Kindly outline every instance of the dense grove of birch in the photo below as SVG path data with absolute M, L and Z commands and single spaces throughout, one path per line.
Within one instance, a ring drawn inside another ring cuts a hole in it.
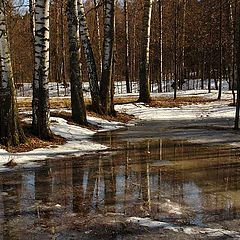
M 239 20 L 240 2 L 236 0 L 121 0 L 86 0 L 31 0 L 27 2 L 7 0 L 0 0 L 0 43 L 1 71 L 0 94 L 0 143 L 7 145 L 17 145 L 26 140 L 19 123 L 16 101 L 15 85 L 31 81 L 33 90 L 32 109 L 32 129 L 34 134 L 44 139 L 48 139 L 52 137 L 49 125 L 50 117 L 48 82 L 53 81 L 66 85 L 70 82 L 71 92 L 72 114 L 73 121 L 79 124 L 87 124 L 82 83 L 89 81 L 91 100 L 91 109 L 97 113 L 110 115 L 115 114 L 114 107 L 114 80 L 124 81 L 127 93 L 132 91 L 132 82 L 139 83 L 139 101 L 150 102 L 150 83 L 157 84 L 158 92 L 167 91 L 166 82 L 172 80 L 173 97 L 177 99 L 177 89 L 181 89 L 188 79 L 201 79 L 201 88 L 205 88 L 204 82 L 208 82 L 206 91 L 211 91 L 213 81 L 218 92 L 218 99 L 221 99 L 222 87 L 223 80 L 227 80 L 230 89 L 233 93 L 233 103 L 237 105 L 235 128 L 238 128 L 239 110 L 239 89 L 236 102 L 234 90 L 240 88 L 239 79 Z M 18 7 L 20 3 L 24 3 L 22 7 Z

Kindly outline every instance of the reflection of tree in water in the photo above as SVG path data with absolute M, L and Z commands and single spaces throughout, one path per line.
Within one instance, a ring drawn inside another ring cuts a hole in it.
M 73 184 L 72 182 L 73 192 L 73 211 L 76 212 L 82 212 L 83 210 L 83 205 L 84 195 L 83 184 L 84 168 L 80 166 L 79 168 L 79 164 L 77 161 L 73 161 L 72 166 L 72 178 Z
M 45 164 L 45 165 L 39 168 L 35 173 L 35 199 L 37 202 L 37 213 L 39 217 L 43 217 L 43 216 L 48 219 L 49 219 L 51 214 L 51 210 L 48 208 L 43 207 L 48 204 L 51 200 L 52 188 L 52 168 L 48 165 L 50 164 Z M 38 206 L 40 205 L 41 207 Z
M 114 212 L 115 211 L 116 197 L 116 175 L 114 162 L 112 157 L 111 156 L 109 157 L 103 158 L 102 163 L 103 174 L 104 180 L 104 186 L 105 184 L 104 193 L 105 195 L 104 200 L 105 208 L 110 211 Z
M 73 162 L 73 178 L 72 176 L 73 184 L 73 210 L 74 212 L 83 213 L 88 213 L 97 206 L 98 197 L 99 171 L 99 167 L 100 161 L 101 160 L 97 159 L 93 162 L 94 161 L 88 161 L 84 163 L 86 164 L 79 166 L 78 162 Z
M 12 221 L 20 214 L 20 203 L 21 183 L 21 175 L 17 173 L 13 175 L 4 174 L 2 182 L 2 191 L 9 194 L 5 196 L 3 196 L 3 214 L 4 220 L 3 229 L 4 227 L 3 234 L 3 239 L 20 239 L 20 233 L 15 229 Z

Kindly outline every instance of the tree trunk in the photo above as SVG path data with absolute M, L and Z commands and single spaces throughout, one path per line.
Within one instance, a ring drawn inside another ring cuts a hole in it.
M 86 60 L 89 79 L 90 89 L 92 101 L 92 106 L 93 110 L 99 113 L 101 112 L 100 103 L 100 92 L 98 82 L 97 70 L 96 65 L 95 59 L 90 39 L 84 9 L 83 2 L 82 0 L 78 0 L 78 12 L 79 22 L 80 36 Z
M 33 91 L 32 108 L 32 127 L 34 132 L 37 132 L 37 118 L 38 100 L 38 90 L 37 85 L 35 79 L 35 32 L 36 28 L 35 23 L 35 4 L 36 6 L 35 0 L 29 0 L 29 4 L 30 20 L 30 28 L 32 32 L 31 41 L 32 39 L 33 53 L 33 57 L 34 55 L 33 62 L 33 68 L 32 85 Z
M 185 72 L 185 50 L 186 34 L 186 10 L 187 4 L 186 0 L 183 0 L 183 16 L 182 33 L 182 47 L 181 60 L 181 64 L 180 85 L 181 91 L 182 89 L 182 85 L 184 84 Z
M 0 4 L 0 56 L 1 62 L 0 67 L 1 65 L 0 90 L 0 143 L 9 146 L 15 146 L 26 141 L 25 136 L 21 127 L 19 119 L 16 98 L 16 93 L 14 83 L 12 68 L 11 62 L 9 45 L 5 14 L 5 7 L 4 0 L 0 0 Z
M 95 17 L 97 34 L 98 42 L 97 46 L 99 61 L 100 70 L 99 73 L 103 72 L 102 71 L 102 59 L 101 42 L 100 26 L 99 15 L 99 10 L 98 12 L 99 2 L 98 4 L 97 0 L 92 0 L 94 1 L 95 13 Z M 100 77 L 100 74 L 99 75 Z
M 111 92 L 110 94 L 111 88 L 112 70 L 113 56 L 114 34 L 114 5 L 115 1 L 113 0 L 104 0 L 104 41 L 103 46 L 102 77 L 100 87 L 101 96 L 101 100 L 103 111 L 106 114 L 111 114 Z
M 237 98 L 236 107 L 235 120 L 235 124 L 234 129 L 239 129 L 239 125 L 240 105 L 240 7 L 238 7 L 237 21 L 236 32 L 236 43 L 235 41 L 236 46 L 236 50 L 237 50 L 236 54 L 236 58 L 237 76 Z
M 125 63 L 125 75 L 126 87 L 127 93 L 129 93 L 131 92 L 130 83 L 130 76 L 129 72 L 130 68 L 130 57 L 129 52 L 130 54 L 129 45 L 129 25 L 128 8 L 128 0 L 124 0 L 124 15 L 125 21 L 124 25 L 125 29 Z
M 234 7 L 232 1 L 233 0 L 229 0 L 230 15 L 229 18 L 230 22 L 231 38 L 231 55 L 230 72 L 230 81 L 231 89 L 233 97 L 233 104 L 235 104 L 235 92 L 234 90 L 236 86 L 235 81 L 235 27 L 233 15 L 233 9 L 236 9 L 236 4 L 234 1 Z
M 33 97 L 34 97 L 33 102 L 33 114 L 33 130 L 40 138 L 47 139 L 51 138 L 52 134 L 50 130 L 49 121 L 50 117 L 49 94 L 49 88 L 48 84 L 49 80 L 49 16 L 50 0 L 39 0 L 35 6 L 35 73 L 33 85 L 34 92 Z M 37 118 L 34 120 L 35 116 Z
M 223 10 L 223 5 L 222 7 L 223 3 L 222 0 L 220 0 L 220 17 L 219 26 L 220 28 L 219 32 L 220 30 L 219 41 L 219 56 L 220 60 L 219 69 L 219 85 L 218 100 L 222 99 L 221 98 L 222 92 L 222 61 L 223 63 L 222 58 L 222 26 Z
M 86 112 L 83 95 L 82 88 L 82 79 L 80 65 L 80 58 L 79 35 L 78 28 L 79 30 L 77 15 L 77 0 L 68 0 L 67 5 L 68 28 L 69 45 L 70 65 L 71 66 L 70 71 L 71 93 L 72 118 L 75 123 L 86 125 L 87 123 L 86 116 Z
M 160 62 L 159 77 L 158 88 L 158 92 L 162 92 L 162 88 L 163 74 L 163 0 L 158 0 L 159 12 L 159 41 L 160 57 Z
M 151 22 L 152 6 L 152 0 L 144 0 L 143 19 L 142 26 L 141 47 L 141 53 L 139 71 L 139 80 L 140 88 L 139 97 L 138 101 L 139 101 L 147 103 L 151 101 L 150 94 L 150 90 L 149 69 L 149 59 L 150 39 Z
M 178 13 L 178 5 L 176 1 L 176 0 L 174 2 L 174 81 L 173 85 L 174 89 L 174 99 L 178 98 L 177 97 L 177 80 L 178 76 L 177 71 L 177 50 L 178 44 L 177 46 L 178 32 L 178 28 L 177 30 L 178 25 L 178 21 L 177 17 Z

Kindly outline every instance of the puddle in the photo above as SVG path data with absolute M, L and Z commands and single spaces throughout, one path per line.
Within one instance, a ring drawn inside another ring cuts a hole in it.
M 111 225 L 107 224 L 106 234 L 102 238 L 93 234 L 96 228 L 108 220 L 120 221 L 121 217 L 149 217 L 155 220 L 170 222 L 181 225 L 220 226 L 224 223 L 235 230 L 239 230 L 240 206 L 240 161 L 237 149 L 190 144 L 184 141 L 176 141 L 156 138 L 131 142 L 120 138 L 118 133 L 101 133 L 97 138 L 111 146 L 113 150 L 106 153 L 78 158 L 61 160 L 55 159 L 46 161 L 40 168 L 20 169 L 12 172 L 0 173 L 0 239 L 24 239 L 28 238 L 41 239 L 121 239 L 119 234 L 114 235 Z M 117 229 L 121 232 L 123 227 L 119 222 Z M 103 229 L 97 234 L 102 234 Z

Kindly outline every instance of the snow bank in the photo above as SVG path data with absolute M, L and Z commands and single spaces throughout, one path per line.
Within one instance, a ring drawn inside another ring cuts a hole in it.
M 51 123 L 50 127 L 54 134 L 64 137 L 68 141 L 63 145 L 51 145 L 45 148 L 34 149 L 34 150 L 28 152 L 18 153 L 10 153 L 5 150 L 0 149 L 0 170 L 7 169 L 2 165 L 13 159 L 17 163 L 33 165 L 32 161 L 43 160 L 47 158 L 58 157 L 63 157 L 80 156 L 84 154 L 100 150 L 108 149 L 103 145 L 93 142 L 90 138 L 97 132 L 79 126 L 70 124 L 64 119 L 56 117 L 51 117 Z M 100 131 L 104 131 L 117 129 L 124 126 L 124 124 L 116 122 L 113 122 L 94 117 L 88 117 L 88 121 L 92 124 L 101 127 Z M 32 121 L 29 118 L 24 121 Z

